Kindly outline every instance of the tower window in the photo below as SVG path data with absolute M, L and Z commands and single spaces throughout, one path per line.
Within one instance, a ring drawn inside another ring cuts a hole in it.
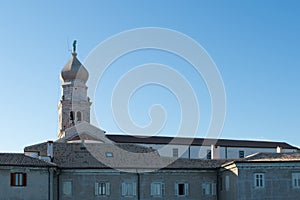
M 78 122 L 82 121 L 82 115 L 80 111 L 78 111 L 77 114 L 77 120 Z
M 74 121 L 74 112 L 72 110 L 70 113 L 70 120 L 73 121 Z

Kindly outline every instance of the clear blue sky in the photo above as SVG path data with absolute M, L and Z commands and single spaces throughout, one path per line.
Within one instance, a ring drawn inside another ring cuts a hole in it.
M 58 122 L 57 105 L 61 95 L 59 73 L 70 57 L 69 46 L 73 39 L 78 39 L 78 57 L 83 62 L 92 50 L 102 41 L 115 34 L 130 29 L 144 27 L 162 27 L 176 30 L 190 36 L 205 48 L 215 62 L 222 76 L 227 96 L 227 114 L 224 128 L 221 134 L 221 138 L 258 139 L 284 141 L 300 147 L 300 38 L 300 3 L 296 1 L 230 1 L 223 2 L 211 1 L 138 1 L 2 1 L 0 7 L 0 30 L 1 92 L 0 105 L 1 111 L 0 152 L 22 152 L 24 146 L 51 139 L 55 140 L 58 130 Z M 178 125 L 177 106 L 173 95 L 159 87 L 153 86 L 143 90 L 132 98 L 135 102 L 130 104 L 133 119 L 142 125 L 147 123 L 147 111 L 153 103 L 162 103 L 169 114 L 170 118 L 161 134 L 171 135 Z M 99 91 L 105 87 L 108 91 L 113 88 L 109 80 L 115 80 L 133 66 L 149 62 L 175 64 L 178 71 L 183 61 L 168 54 L 155 51 L 148 51 L 122 58 L 112 66 L 111 73 L 107 73 L 106 82 L 99 85 Z M 100 127 L 108 132 L 119 132 L 111 117 L 109 94 L 102 96 L 98 92 L 97 99 L 93 100 Z M 209 100 L 203 100 L 199 107 L 204 114 L 202 124 L 209 123 Z M 206 96 L 208 91 L 198 91 L 197 97 Z M 208 126 L 200 124 L 199 136 Z M 198 84 L 194 79 L 199 77 L 190 76 L 191 85 Z M 160 96 L 156 98 L 148 98 L 159 92 Z M 200 77 L 199 83 L 203 84 Z

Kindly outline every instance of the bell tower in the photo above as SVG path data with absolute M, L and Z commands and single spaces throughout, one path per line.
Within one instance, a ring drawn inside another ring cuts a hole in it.
M 73 49 L 72 56 L 68 63 L 64 66 L 61 72 L 60 76 L 62 83 L 62 96 L 58 106 L 59 120 L 59 128 L 58 137 L 60 138 L 64 137 L 64 131 L 69 128 L 83 121 L 90 123 L 90 109 L 91 103 L 89 98 L 87 95 L 87 89 L 86 83 L 88 79 L 89 75 L 87 70 L 80 62 L 77 58 L 76 47 L 76 39 L 73 44 Z

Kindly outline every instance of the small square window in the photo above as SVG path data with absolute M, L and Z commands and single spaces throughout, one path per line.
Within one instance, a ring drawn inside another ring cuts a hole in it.
M 203 195 L 216 195 L 216 184 L 214 183 L 203 183 L 202 186 Z
M 179 154 L 178 151 L 179 153 L 178 148 L 173 148 L 173 157 L 178 157 Z
M 244 158 L 245 156 L 245 154 L 243 150 L 240 150 L 239 153 L 239 158 Z
M 14 172 L 16 173 L 11 173 L 11 186 L 17 186 L 22 187 L 26 186 L 27 182 L 27 175 L 26 173 L 18 172 Z
M 106 157 L 113 157 L 113 153 L 111 152 L 106 152 Z
M 164 190 L 165 192 L 164 183 L 160 182 L 152 182 L 151 185 L 151 196 L 156 197 L 160 197 L 164 196 Z
M 134 182 L 123 182 L 122 185 L 122 196 L 129 197 L 136 196 L 136 183 Z
M 175 186 L 175 195 L 178 196 L 188 196 L 188 183 L 176 183 Z

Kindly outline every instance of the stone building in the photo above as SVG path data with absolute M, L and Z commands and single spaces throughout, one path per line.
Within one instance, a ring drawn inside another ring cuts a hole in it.
M 226 164 L 221 165 L 218 171 L 218 176 L 219 188 L 218 186 L 219 195 L 218 199 L 223 200 L 236 199 L 240 200 L 253 199 L 285 199 L 294 200 L 299 199 L 300 191 L 300 153 L 259 153 L 243 159 L 225 163 Z
M 42 160 L 43 159 L 34 158 L 17 153 L 0 153 L 0 199 L 7 200 L 41 199 L 53 199 L 53 192 L 52 192 L 54 184 L 53 183 L 54 172 L 56 171 L 58 165 Z

